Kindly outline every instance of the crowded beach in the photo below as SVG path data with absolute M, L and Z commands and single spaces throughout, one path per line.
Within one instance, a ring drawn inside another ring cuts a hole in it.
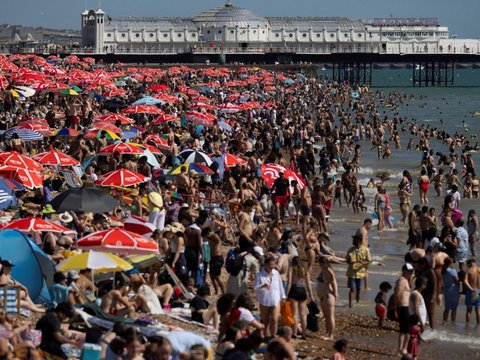
M 475 261 L 479 222 L 474 208 L 465 208 L 464 199 L 477 199 L 480 185 L 473 165 L 477 148 L 475 134 L 459 131 L 451 134 L 410 119 L 380 113 L 381 105 L 395 110 L 405 100 L 401 94 L 384 94 L 361 85 L 324 80 L 294 70 L 283 72 L 257 67 L 176 67 L 154 68 L 98 63 L 92 58 L 22 55 L 0 56 L 0 261 L 0 357 L 11 359 L 218 359 L 351 359 L 390 358 L 417 359 L 438 345 L 423 334 L 461 319 L 467 326 L 480 323 L 480 269 Z M 389 172 L 379 172 L 366 179 L 361 169 L 369 153 L 378 162 L 388 163 L 393 153 L 403 148 L 413 153 L 411 164 L 395 184 Z M 375 269 L 391 266 L 388 259 L 371 252 L 372 242 L 390 241 L 393 236 L 402 240 L 394 280 L 379 278 Z M 369 337 L 376 332 L 394 341 L 368 349 Z M 352 339 L 352 324 L 361 324 L 363 341 Z

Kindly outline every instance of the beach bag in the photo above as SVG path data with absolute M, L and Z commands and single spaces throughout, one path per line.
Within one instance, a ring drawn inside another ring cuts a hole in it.
M 246 266 L 246 261 L 244 256 L 240 254 L 240 253 L 239 249 L 232 249 L 227 253 L 227 257 L 225 263 L 227 272 L 231 275 L 233 276 L 237 276 Z
M 317 305 L 314 301 L 312 301 L 307 306 L 308 310 L 307 321 L 307 329 L 310 331 L 315 332 L 319 331 L 319 327 L 317 315 L 321 312 Z
M 282 326 L 286 326 L 293 327 L 295 323 L 295 320 L 293 314 L 292 308 L 292 304 L 290 300 L 285 300 L 281 305 L 280 314 L 281 312 L 281 318 L 280 325 Z

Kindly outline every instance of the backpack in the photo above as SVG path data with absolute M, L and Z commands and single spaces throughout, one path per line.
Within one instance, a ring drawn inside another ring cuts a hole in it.
M 227 272 L 232 276 L 236 276 L 246 267 L 246 263 L 245 256 L 241 254 L 240 253 L 239 249 L 231 249 L 227 254 L 226 262 L 225 263 Z

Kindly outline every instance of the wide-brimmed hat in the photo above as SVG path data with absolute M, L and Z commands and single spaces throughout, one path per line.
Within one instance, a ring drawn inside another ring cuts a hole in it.
M 3 267 L 14 267 L 15 265 L 11 262 L 8 260 L 1 260 L 0 263 Z
M 54 210 L 51 204 L 46 204 L 42 210 L 41 212 L 44 214 L 51 214 L 56 213 L 56 212 L 55 208 Z
M 66 212 L 60 214 L 59 216 L 59 220 L 64 223 L 69 223 L 73 221 L 73 217 L 71 215 L 68 211 L 64 211 Z

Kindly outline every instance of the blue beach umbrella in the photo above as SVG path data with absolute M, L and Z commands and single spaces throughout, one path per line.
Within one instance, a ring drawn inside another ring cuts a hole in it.
M 43 139 L 43 135 L 39 132 L 34 130 L 26 129 L 15 128 L 11 128 L 4 133 L 6 139 L 11 139 L 15 133 L 16 134 L 18 135 L 20 139 L 27 141 L 32 141 L 41 140 Z
M 284 82 L 285 85 L 290 85 L 295 84 L 295 81 L 292 79 L 286 79 Z
M 163 101 L 150 96 L 146 96 L 146 97 L 140 99 L 134 102 L 132 105 L 156 105 L 158 104 L 163 105 L 166 103 Z

